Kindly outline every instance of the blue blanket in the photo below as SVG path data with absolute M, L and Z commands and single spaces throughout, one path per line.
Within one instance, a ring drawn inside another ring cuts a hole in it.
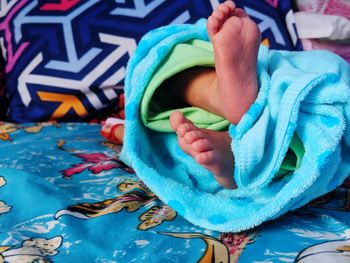
M 235 158 L 235 170 L 233 175 L 238 186 L 235 190 L 224 189 L 217 183 L 211 173 L 199 165 L 179 148 L 175 133 L 160 133 L 146 129 L 140 121 L 139 108 L 143 93 L 151 76 L 174 45 L 194 38 L 208 40 L 204 19 L 193 25 L 173 25 L 152 31 L 143 38 L 128 66 L 128 71 L 125 84 L 126 106 L 125 142 L 122 152 L 122 159 L 133 167 L 140 179 L 167 204 L 191 222 L 205 228 L 221 231 L 239 231 L 251 228 L 297 208 L 338 186 L 350 172 L 350 67 L 336 55 L 322 51 L 302 52 L 273 51 L 261 46 L 258 58 L 258 67 L 259 93 L 255 102 L 237 125 L 230 125 L 229 133 L 232 138 L 232 148 Z M 303 141 L 305 152 L 300 168 L 294 172 L 278 180 L 274 179 L 285 156 L 294 133 Z

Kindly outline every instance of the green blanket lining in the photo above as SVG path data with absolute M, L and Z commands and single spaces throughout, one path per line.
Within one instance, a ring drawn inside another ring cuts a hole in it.
M 230 123 L 224 118 L 197 107 L 188 107 L 172 108 L 173 102 L 173 98 L 166 92 L 162 92 L 161 88 L 164 81 L 173 76 L 189 68 L 201 66 L 206 67 L 214 67 L 214 55 L 212 46 L 209 42 L 194 39 L 185 43 L 177 44 L 166 57 L 163 62 L 154 73 L 146 89 L 141 102 L 140 114 L 142 122 L 148 128 L 160 132 L 173 132 L 169 123 L 169 119 L 172 112 L 179 110 L 198 127 L 219 131 L 227 130 Z M 294 134 L 290 147 L 280 168 L 275 178 L 279 178 L 299 168 L 305 151 L 303 144 L 296 134 Z M 156 91 L 161 93 L 154 97 Z

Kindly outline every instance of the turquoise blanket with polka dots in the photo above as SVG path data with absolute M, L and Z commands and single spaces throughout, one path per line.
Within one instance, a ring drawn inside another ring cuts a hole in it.
M 211 173 L 199 165 L 179 148 L 175 133 L 157 132 L 146 128 L 142 123 L 139 111 L 143 93 L 154 72 L 175 45 L 193 39 L 208 40 L 205 20 L 199 20 L 196 24 L 172 25 L 154 30 L 144 36 L 128 65 L 125 83 L 126 110 L 125 134 L 122 159 L 134 169 L 141 180 L 162 200 L 192 223 L 211 230 L 235 232 L 251 228 L 297 208 L 330 191 L 342 183 L 350 171 L 350 68 L 348 64 L 334 54 L 322 51 L 295 52 L 270 50 L 261 45 L 258 57 L 258 69 L 259 91 L 257 99 L 237 125 L 230 125 L 229 132 L 232 139 L 232 149 L 235 157 L 234 178 L 239 188 L 232 190 L 224 189 L 216 181 Z M 304 144 L 305 152 L 299 169 L 281 178 L 275 178 L 295 132 Z

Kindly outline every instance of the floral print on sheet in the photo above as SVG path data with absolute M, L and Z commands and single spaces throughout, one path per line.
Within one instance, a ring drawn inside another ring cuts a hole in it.
M 200 228 L 189 223 L 163 202 L 137 178 L 132 169 L 126 166 L 119 158 L 120 147 L 105 141 L 99 134 L 100 125 L 91 124 L 35 124 L 19 125 L 8 123 L 0 123 L 0 144 L 0 262 L 24 261 L 29 262 L 65 262 L 69 260 L 75 262 L 260 262 L 332 262 L 348 258 L 350 252 L 349 181 L 345 181 L 341 187 L 304 207 L 271 222 L 266 223 L 252 230 L 239 233 L 220 233 Z

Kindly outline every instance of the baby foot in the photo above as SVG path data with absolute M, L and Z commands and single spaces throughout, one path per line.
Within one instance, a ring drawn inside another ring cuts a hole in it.
M 205 168 L 212 172 L 216 179 L 223 187 L 232 189 L 236 187 L 233 176 L 234 162 L 234 158 L 230 147 L 231 143 L 231 139 L 227 132 L 220 132 L 197 128 L 192 122 L 185 118 L 181 112 L 177 111 L 170 115 L 170 126 L 177 132 L 179 146 L 184 152 L 192 156 L 198 164 L 202 165 Z
M 214 49 L 216 74 L 217 74 L 217 99 L 220 103 L 220 107 L 222 112 L 220 115 L 224 117 L 232 123 L 238 123 L 240 119 L 249 108 L 256 98 L 257 92 L 257 73 L 256 71 L 257 57 L 260 41 L 260 32 L 258 26 L 248 16 L 242 9 L 236 7 L 233 1 L 228 1 L 219 5 L 208 19 L 207 26 L 207 30 Z

